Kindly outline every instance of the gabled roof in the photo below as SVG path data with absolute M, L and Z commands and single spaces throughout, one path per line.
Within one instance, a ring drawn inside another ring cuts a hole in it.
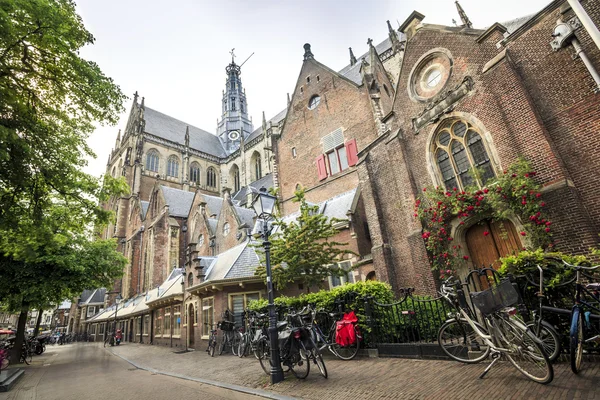
M 329 218 L 335 218 L 345 220 L 348 218 L 347 213 L 354 211 L 353 208 L 356 203 L 355 201 L 358 191 L 358 187 L 351 190 L 337 195 L 331 198 L 317 204 L 319 208 L 319 212 Z M 298 210 L 297 212 L 289 214 L 282 218 L 282 221 L 286 223 L 295 222 L 300 214 Z M 277 230 L 277 227 L 274 228 L 274 234 Z
M 246 242 L 246 245 L 241 253 L 238 258 L 227 273 L 224 278 L 225 279 L 241 278 L 250 277 L 254 276 L 255 271 L 258 265 L 260 265 L 260 260 L 256 252 L 255 248 L 251 242 Z
M 512 20 L 501 23 L 507 30 L 509 34 L 513 32 L 523 25 L 529 20 L 536 14 L 530 14 L 525 16 L 524 16 L 513 19 Z
M 245 242 L 221 253 L 216 257 L 206 272 L 205 282 L 225 279 L 230 270 L 246 247 L 248 242 Z
M 161 185 L 161 189 L 163 193 L 166 204 L 169 206 L 169 215 L 177 217 L 187 217 L 189 213 L 194 197 L 195 193 L 187 191 L 176 189 Z
M 81 304 L 86 302 L 94 292 L 94 290 L 84 290 L 79 298 L 79 299 L 78 303 Z
M 254 220 L 255 214 L 254 210 L 242 207 L 234 206 L 240 221 L 242 225 L 246 225 L 247 227 L 252 228 L 254 224 Z
M 218 157 L 226 157 L 225 151 L 220 141 L 217 136 L 194 126 L 179 120 L 145 106 L 144 109 L 145 131 L 149 133 L 176 143 L 185 144 L 185 136 L 187 127 L 189 127 L 190 138 L 189 143 L 190 147 L 205 153 Z
M 259 188 L 265 187 L 267 190 L 273 187 L 273 174 L 267 174 L 258 180 L 251 183 L 247 186 L 242 187 L 241 189 L 232 196 L 232 200 L 236 205 L 241 206 L 245 205 L 247 203 L 247 199 L 248 187 L 252 187 L 251 191 L 258 192 Z
M 95 290 L 94 291 L 88 298 L 85 302 L 86 305 L 91 304 L 105 303 L 104 302 L 105 295 L 106 293 L 106 289 L 104 288 L 100 288 Z
M 224 198 L 215 196 L 207 195 L 203 194 L 204 201 L 206 202 L 207 211 L 207 215 L 209 216 L 214 215 L 220 215 L 221 210 L 223 203 L 223 199 Z

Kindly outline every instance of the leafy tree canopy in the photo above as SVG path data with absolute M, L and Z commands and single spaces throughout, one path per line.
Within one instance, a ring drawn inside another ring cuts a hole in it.
M 322 286 L 324 280 L 330 275 L 346 275 L 348 271 L 341 270 L 337 265 L 344 255 L 355 253 L 345 247 L 349 243 L 342 243 L 332 240 L 339 232 L 335 225 L 342 220 L 327 217 L 319 212 L 319 207 L 307 202 L 304 195 L 304 190 L 296 191 L 294 201 L 300 203 L 299 215 L 295 221 L 285 222 L 279 218 L 274 224 L 277 228 L 276 234 L 271 237 L 271 259 L 273 282 L 278 289 L 284 289 L 289 283 L 296 282 L 303 283 L 308 288 L 315 286 Z M 256 275 L 262 276 L 266 281 L 266 269 L 264 265 L 257 268 Z
M 115 124 L 123 107 L 124 95 L 109 77 L 105 76 L 97 65 L 80 57 L 78 52 L 83 46 L 93 44 L 94 40 L 75 11 L 75 4 L 68 0 L 0 0 L 0 291 L 0 300 L 16 311 L 20 304 L 36 306 L 60 301 L 85 288 L 111 285 L 124 266 L 124 258 L 116 252 L 116 243 L 109 241 L 94 241 L 90 226 L 100 227 L 111 219 L 111 213 L 98 205 L 100 201 L 125 193 L 127 186 L 124 180 L 106 177 L 104 181 L 82 172 L 87 157 L 95 155 L 85 142 L 97 123 Z

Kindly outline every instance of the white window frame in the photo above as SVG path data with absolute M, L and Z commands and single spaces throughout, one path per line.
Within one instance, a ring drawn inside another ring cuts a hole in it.
M 347 271 L 347 275 L 337 276 L 329 276 L 328 281 L 330 290 L 340 286 L 342 286 L 348 283 L 355 283 L 354 271 L 352 268 L 352 262 L 347 260 L 336 263 L 338 267 Z M 334 286 L 334 279 L 337 278 L 340 280 L 340 284 Z M 348 278 L 351 277 L 351 279 Z

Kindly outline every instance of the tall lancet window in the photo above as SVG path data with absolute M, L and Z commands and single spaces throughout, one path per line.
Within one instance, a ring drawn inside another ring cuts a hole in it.
M 233 97 L 231 99 L 231 111 L 236 111 L 236 99 L 237 98 Z
M 173 156 L 172 156 L 168 158 L 167 169 L 167 176 L 174 177 L 178 177 L 179 161 L 177 157 Z

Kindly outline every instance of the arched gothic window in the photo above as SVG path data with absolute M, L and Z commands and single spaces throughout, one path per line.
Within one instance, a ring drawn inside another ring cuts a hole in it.
M 159 166 L 159 156 L 157 151 L 153 150 L 151 150 L 147 155 L 146 166 L 146 170 L 156 172 L 158 172 Z
M 198 163 L 194 162 L 190 165 L 190 182 L 197 184 L 200 184 L 200 167 Z
M 207 170 L 207 186 L 210 187 L 216 187 L 216 173 L 214 169 L 215 168 L 209 167 Z
M 488 179 L 496 176 L 485 144 L 477 128 L 465 120 L 449 120 L 441 123 L 434 137 L 433 154 L 437 169 L 447 189 L 463 189 L 469 186 L 483 186 Z
M 254 152 L 251 159 L 254 169 L 254 179 L 255 181 L 261 178 L 262 176 L 262 170 L 261 157 L 259 153 L 258 152 Z
M 232 180 L 233 184 L 233 189 L 234 193 L 237 193 L 240 189 L 240 173 L 239 168 L 238 166 L 234 164 L 230 172 L 230 176 Z
M 175 156 L 170 156 L 167 163 L 167 176 L 174 177 L 178 177 L 179 161 L 177 157 Z
M 200 234 L 198 240 L 197 246 L 200 247 L 202 247 L 204 243 L 204 235 L 202 234 Z
M 223 226 L 223 235 L 226 236 L 228 235 L 230 231 L 230 227 L 229 223 L 225 223 Z
M 190 272 L 188 275 L 188 287 L 192 287 L 193 285 L 193 274 Z

